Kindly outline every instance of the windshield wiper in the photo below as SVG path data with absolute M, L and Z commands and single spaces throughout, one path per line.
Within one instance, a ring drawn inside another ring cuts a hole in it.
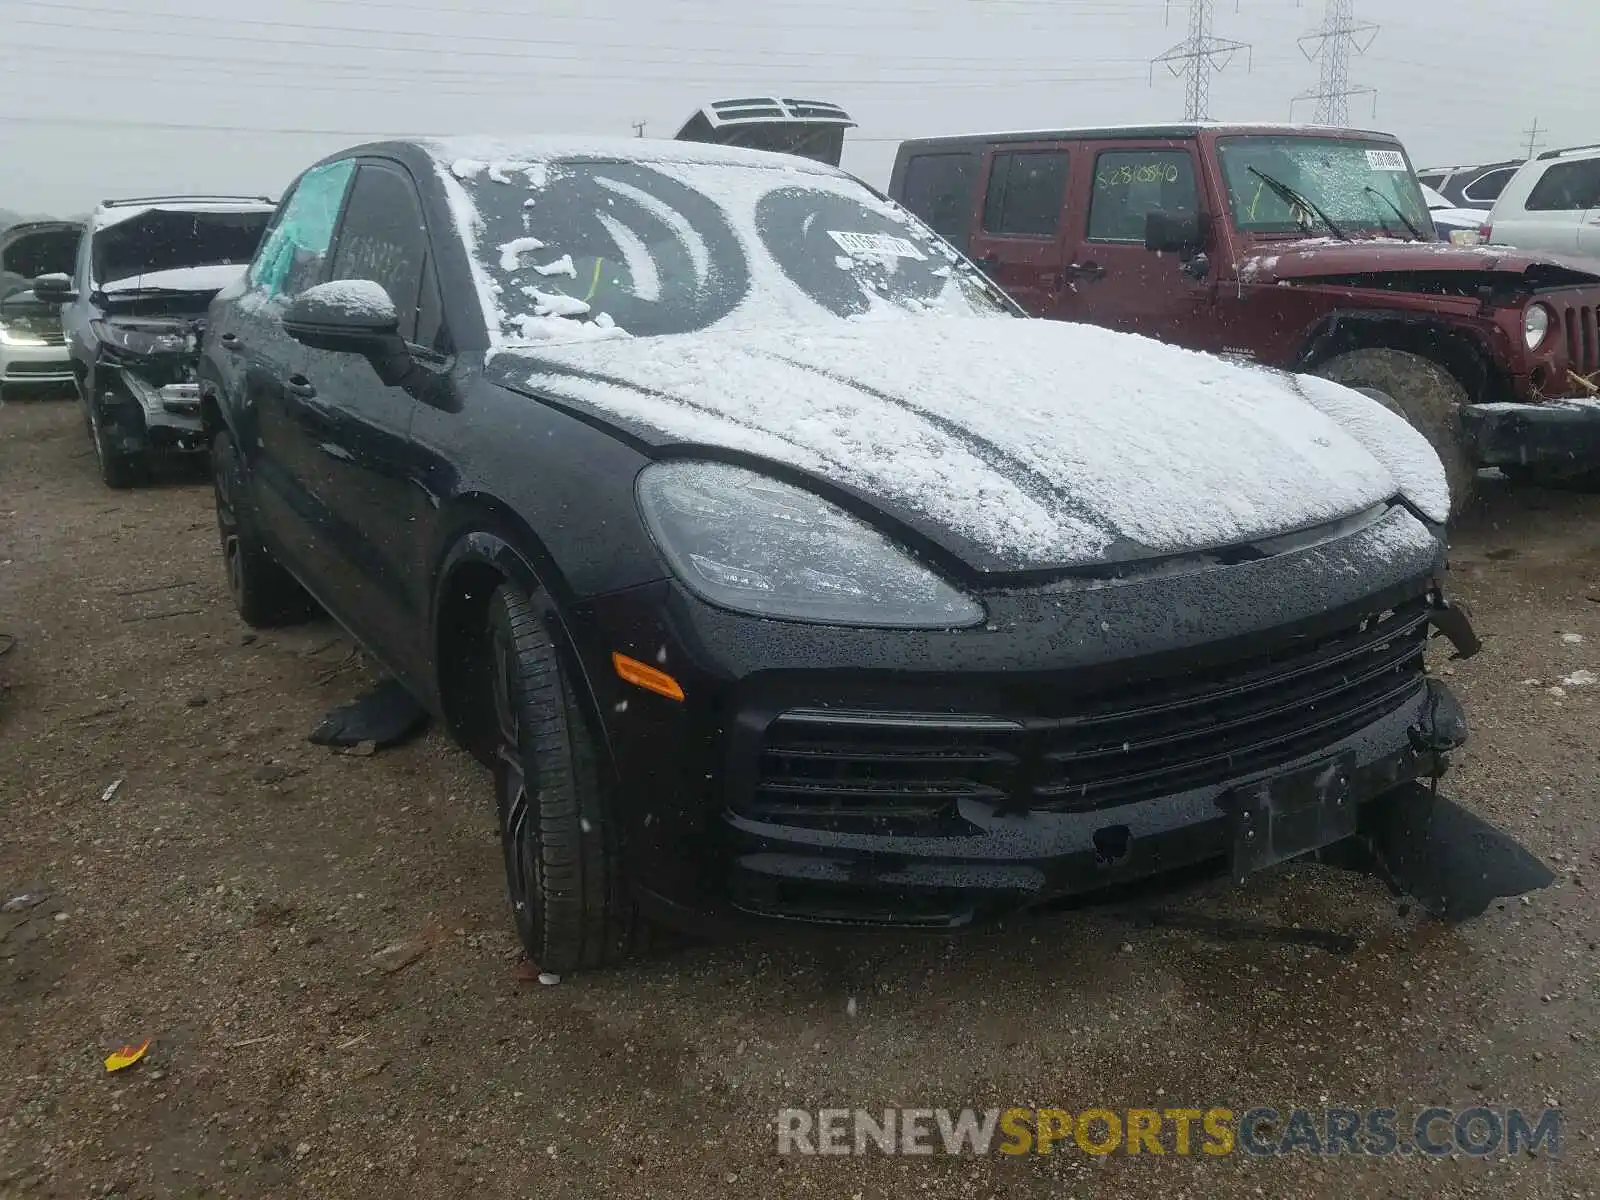
M 1288 185 L 1252 166 L 1247 169 L 1259 178 L 1289 204 L 1297 206 L 1319 218 L 1335 236 L 1341 240 L 1350 241 L 1348 235 L 1319 208 L 1306 197 Z
M 1410 232 L 1415 240 L 1420 241 L 1424 240 L 1420 231 L 1398 206 L 1385 194 L 1370 185 L 1365 185 L 1364 191 L 1384 201 Z

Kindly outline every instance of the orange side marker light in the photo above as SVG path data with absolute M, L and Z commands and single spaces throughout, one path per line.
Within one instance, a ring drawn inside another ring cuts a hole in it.
M 613 652 L 612 659 L 617 675 L 626 682 L 680 702 L 685 699 L 684 691 L 679 683 L 667 673 L 649 665 L 617 652 Z

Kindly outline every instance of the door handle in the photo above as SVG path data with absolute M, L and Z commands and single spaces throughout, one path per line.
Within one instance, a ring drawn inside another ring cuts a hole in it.
M 243 342 L 236 334 L 230 332 L 221 334 L 219 340 L 224 350 L 235 353 L 241 352 L 244 348 Z
M 292 396 L 302 399 L 313 399 L 317 394 L 317 388 L 304 376 L 296 374 L 289 377 L 285 385 L 285 391 Z
M 1087 279 L 1098 280 L 1103 278 L 1106 274 L 1105 269 L 1097 264 L 1091 262 L 1082 264 L 1074 263 L 1068 265 L 1063 272 L 1068 279 Z

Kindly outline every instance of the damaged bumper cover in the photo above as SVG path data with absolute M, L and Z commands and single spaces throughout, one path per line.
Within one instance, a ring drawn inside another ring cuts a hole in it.
M 203 450 L 206 445 L 200 411 L 200 392 L 196 374 L 198 351 L 186 346 L 183 351 L 141 355 L 109 350 L 102 353 L 96 371 L 103 425 L 113 432 L 125 452 L 153 450 L 186 452 Z
M 1499 467 L 1514 466 L 1569 467 L 1576 471 L 1600 468 L 1600 400 L 1550 400 L 1539 403 L 1489 403 L 1464 406 L 1461 410 L 1462 424 L 1470 444 L 1475 448 L 1480 464 Z

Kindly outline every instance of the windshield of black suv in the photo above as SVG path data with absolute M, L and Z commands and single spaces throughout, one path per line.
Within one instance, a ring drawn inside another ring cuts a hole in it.
M 92 273 L 97 287 L 110 294 L 137 291 L 214 291 L 225 285 L 229 270 L 242 271 L 254 255 L 272 215 L 271 210 L 191 211 L 165 207 L 108 209 L 99 221 L 92 242 Z
M 917 219 L 853 180 L 803 162 L 629 161 L 592 158 L 541 163 L 456 160 L 450 170 L 476 231 L 476 257 L 489 282 L 485 305 L 504 340 L 518 342 L 678 334 L 721 325 L 806 325 L 852 319 L 908 319 L 934 314 L 1012 314 L 1016 310 L 978 273 Z
M 1385 236 L 1433 238 L 1433 230 L 1419 185 L 1403 151 L 1393 142 L 1293 135 L 1227 137 L 1218 141 L 1218 154 L 1236 229 L 1251 233 L 1309 233 L 1327 236 Z

